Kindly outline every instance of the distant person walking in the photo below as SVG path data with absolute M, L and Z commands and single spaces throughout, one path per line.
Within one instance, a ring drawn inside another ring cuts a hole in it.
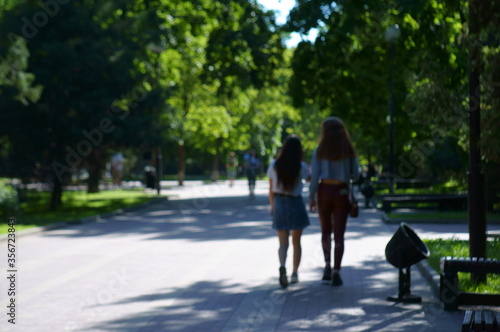
M 373 187 L 372 180 L 377 174 L 376 169 L 374 164 L 370 163 L 367 167 L 367 171 L 366 176 L 362 182 L 363 182 L 363 184 L 360 190 L 363 195 L 365 198 L 365 207 L 368 208 L 370 207 L 370 203 L 375 194 L 375 191 Z
M 344 252 L 344 236 L 350 205 L 349 201 L 348 184 L 351 178 L 355 181 L 359 176 L 359 165 L 358 158 L 344 123 L 338 117 L 329 117 L 323 121 L 321 134 L 318 147 L 313 152 L 311 168 L 310 203 L 311 212 L 318 210 L 322 233 L 322 245 L 325 262 L 323 280 L 331 282 L 332 286 L 341 286 L 343 282 L 340 276 L 341 263 Z M 331 266 L 331 236 L 332 230 L 334 235 L 334 259 L 333 272 Z
M 238 166 L 238 160 L 236 156 L 235 152 L 230 152 L 226 162 L 226 165 L 227 177 L 229 181 L 229 185 L 231 188 L 234 184 L 235 179 L 237 174 Z
M 250 152 L 245 155 L 245 164 L 246 172 L 248 180 L 248 184 L 251 197 L 252 195 L 253 197 L 255 189 L 257 173 L 260 166 L 260 162 L 256 155 L 255 149 L 254 151 L 253 148 Z
M 301 258 L 301 237 L 303 229 L 309 225 L 309 221 L 304 202 L 301 195 L 303 187 L 302 179 L 309 180 L 309 171 L 307 166 L 303 161 L 303 152 L 300 140 L 295 136 L 291 136 L 285 142 L 275 161 L 269 165 L 267 172 L 270 184 L 269 198 L 273 223 L 272 226 L 276 230 L 279 241 L 279 248 L 278 252 L 280 265 L 279 270 L 279 283 L 285 289 L 288 285 L 288 280 L 285 266 L 289 244 L 289 236 L 291 232 L 294 251 L 293 256 L 293 269 L 291 277 L 291 283 L 298 283 L 298 269 Z
M 121 186 L 121 183 L 123 175 L 124 160 L 125 160 L 124 156 L 119 152 L 115 154 L 114 154 L 111 159 L 111 168 L 112 180 L 114 185 Z

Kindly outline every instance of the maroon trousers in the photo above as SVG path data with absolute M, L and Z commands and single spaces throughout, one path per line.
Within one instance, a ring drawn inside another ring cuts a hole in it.
M 348 214 L 350 207 L 347 184 L 330 184 L 320 183 L 318 190 L 318 199 L 317 206 L 322 232 L 322 244 L 325 261 L 329 265 L 331 261 L 331 235 L 333 230 L 335 244 L 334 251 L 334 262 L 333 269 L 340 270 L 344 249 L 344 236 Z

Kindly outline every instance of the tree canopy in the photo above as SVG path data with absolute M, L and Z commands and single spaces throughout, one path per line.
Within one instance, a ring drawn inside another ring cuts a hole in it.
M 297 0 L 284 27 L 276 25 L 274 14 L 254 1 L 216 0 L 179 1 L 175 0 L 76 0 L 71 2 L 23 0 L 19 2 L 0 1 L 0 169 L 2 175 L 54 182 L 53 208 L 58 205 L 63 186 L 77 169 L 84 168 L 89 172 L 89 191 L 97 191 L 110 154 L 120 150 L 139 156 L 148 151 L 162 152 L 170 166 L 174 160 L 179 182 L 184 181 L 187 160 L 202 163 L 216 180 L 225 153 L 254 148 L 263 160 L 272 159 L 287 134 L 296 133 L 302 138 L 307 160 L 316 145 L 321 121 L 327 116 L 337 115 L 346 122 L 363 162 L 386 164 L 389 158 L 389 107 L 392 45 L 394 50 L 394 73 L 396 174 L 401 177 L 429 176 L 442 180 L 465 176 L 468 135 L 467 76 L 470 43 L 477 42 L 480 48 L 482 128 L 481 146 L 484 162 L 494 171 L 500 162 L 499 136 L 500 50 L 500 10 L 498 0 L 481 1 L 479 37 L 470 38 L 467 1 L 354 0 L 350 1 Z M 312 29 L 319 30 L 315 41 L 303 41 L 291 50 L 284 47 L 283 38 L 290 32 L 306 33 Z M 396 24 L 402 34 L 392 43 L 386 40 L 385 32 Z
M 389 77 L 389 44 L 384 35 L 390 25 L 398 24 L 401 33 L 401 37 L 395 40 L 395 87 L 396 105 L 395 120 L 397 152 L 401 177 L 415 176 L 440 144 L 439 150 L 450 144 L 447 138 L 451 137 L 466 150 L 468 109 L 467 98 L 468 44 L 470 40 L 468 33 L 467 1 L 428 1 L 418 4 L 412 1 L 340 1 L 326 2 L 321 0 L 299 1 L 291 12 L 286 28 L 290 31 L 306 33 L 313 28 L 320 30 L 314 42 L 305 41 L 298 45 L 292 64 L 294 71 L 290 86 L 295 106 L 309 108 L 312 104 L 332 115 L 337 115 L 346 120 L 353 132 L 359 148 L 365 156 L 375 154 L 377 159 L 387 160 Z M 490 64 L 498 64 L 498 41 L 499 31 L 497 1 L 484 1 L 481 10 L 481 43 L 484 63 L 482 69 L 484 105 L 482 139 L 484 161 L 498 161 L 498 137 L 492 137 L 492 128 L 498 121 L 498 91 L 498 69 Z M 403 163 L 411 164 L 413 172 L 403 172 Z

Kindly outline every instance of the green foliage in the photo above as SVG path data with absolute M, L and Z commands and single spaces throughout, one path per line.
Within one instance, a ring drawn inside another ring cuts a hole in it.
M 307 159 L 316 145 L 321 121 L 330 114 L 340 116 L 347 125 L 362 160 L 384 164 L 388 160 L 390 47 L 383 34 L 390 25 L 399 24 L 402 34 L 395 42 L 394 72 L 396 160 L 419 157 L 410 176 L 459 179 L 466 166 L 460 149 L 467 146 L 467 74 L 469 42 L 466 1 L 430 1 L 420 4 L 410 1 L 346 1 L 298 0 L 285 27 L 276 26 L 273 12 L 267 12 L 254 1 L 216 0 L 173 1 L 163 0 L 72 1 L 58 7 L 58 12 L 29 36 L 19 23 L 44 9 L 34 0 L 19 2 L 0 1 L 1 33 L 0 47 L 6 52 L 0 55 L 0 108 L 7 110 L 0 115 L 2 172 L 10 175 L 33 176 L 34 172 L 50 173 L 54 160 L 67 165 L 68 147 L 75 150 L 89 137 L 85 134 L 99 127 L 100 121 L 109 117 L 113 126 L 80 162 L 70 166 L 84 166 L 100 177 L 110 151 L 123 150 L 139 155 L 145 150 L 162 146 L 164 155 L 178 156 L 207 165 L 207 159 L 234 150 L 243 151 L 253 146 L 262 158 L 272 158 L 284 138 L 292 132 L 302 137 Z M 487 0 L 481 10 L 483 29 L 479 37 L 483 56 L 483 127 L 482 146 L 485 162 L 500 161 L 497 129 L 500 125 L 498 111 L 500 68 L 497 3 Z M 314 27 L 320 31 L 314 42 L 304 41 L 293 51 L 283 49 L 282 36 L 291 31 L 306 33 Z M 421 154 L 424 140 L 433 143 L 432 152 Z
M 286 64 L 280 62 L 283 50 L 280 36 L 277 30 L 271 13 L 264 13 L 260 7 L 252 2 L 219 1 L 221 2 L 200 4 L 204 11 L 194 11 L 190 7 L 180 16 L 175 18 L 175 24 L 182 28 L 194 16 L 201 17 L 205 13 L 197 29 L 176 29 L 177 42 L 174 48 L 162 50 L 159 60 L 159 84 L 165 89 L 171 89 L 172 93 L 167 100 L 168 106 L 162 114 L 161 120 L 169 126 L 164 135 L 180 147 L 179 159 L 183 159 L 183 151 L 196 151 L 197 155 L 212 154 L 216 160 L 221 160 L 220 153 L 231 150 L 244 150 L 252 146 L 258 150 L 261 155 L 272 153 L 280 142 L 276 138 L 279 134 L 280 127 L 284 115 L 293 113 L 288 104 L 285 87 Z
M 469 257 L 469 242 L 452 238 L 450 239 L 423 239 L 424 243 L 428 246 L 431 254 L 428 260 L 429 265 L 439 274 L 439 262 L 441 257 L 451 256 L 454 257 Z M 477 285 L 471 282 L 469 273 L 458 273 L 459 283 L 459 290 L 465 292 L 488 293 L 500 294 L 500 274 L 489 274 L 487 277 L 487 283 Z M 487 255 L 489 258 L 500 259 L 500 239 L 496 237 L 495 239 L 487 241 Z
M 280 36 L 276 31 L 274 16 L 271 12 L 265 12 L 253 1 L 221 1 L 215 3 L 215 18 L 220 22 L 225 22 L 218 25 L 210 32 L 206 52 L 205 74 L 204 79 L 208 82 L 216 82 L 218 86 L 218 96 L 226 96 L 231 97 L 233 87 L 237 86 L 243 89 L 250 87 L 261 88 L 267 83 L 273 81 L 273 71 L 278 67 L 282 57 L 283 47 Z
M 457 140 L 451 137 L 446 137 L 441 144 L 436 144 L 435 150 L 428 158 L 428 163 L 429 169 L 426 174 L 430 174 L 435 181 L 445 181 L 449 179 L 461 179 L 464 183 L 466 179 L 465 169 L 468 161 L 468 156 L 464 150 L 459 146 Z
M 89 172 L 89 190 L 98 190 L 97 184 L 105 166 L 108 151 L 131 146 L 137 147 L 158 144 L 161 131 L 151 124 L 155 123 L 154 115 L 164 102 L 161 90 L 151 86 L 141 65 L 150 57 L 144 42 L 152 42 L 159 38 L 153 34 L 141 39 L 127 34 L 149 28 L 154 19 L 147 19 L 148 12 L 145 7 L 113 2 L 74 1 L 52 7 L 53 15 L 48 15 L 45 24 L 34 25 L 30 20 L 44 11 L 36 1 L 24 1 L 11 8 L 0 24 L 0 30 L 7 38 L 0 40 L 1 46 L 7 46 L 14 40 L 22 40 L 15 35 L 22 35 L 27 41 L 30 56 L 28 68 L 35 78 L 33 85 L 43 86 L 43 92 L 36 102 L 20 107 L 12 103 L 8 104 L 6 121 L 2 122 L 10 147 L 6 168 L 9 176 L 33 177 L 35 168 L 42 169 L 46 179 L 54 181 L 56 189 L 67 178 L 75 167 L 85 167 Z M 135 17 L 118 15 L 120 11 L 129 14 L 135 9 Z M 33 76 L 25 76 L 23 80 L 29 83 Z M 18 22 L 28 22 L 23 26 Z
M 4 59 L 0 56 L 0 92 L 4 92 L 1 86 L 14 88 L 17 92 L 13 99 L 26 105 L 30 102 L 36 102 L 40 97 L 42 90 L 42 85 L 33 86 L 35 76 L 31 73 L 26 72 L 28 66 L 29 52 L 24 39 L 20 37 L 13 37 L 13 41 L 8 49 Z
M 357 2 L 338 1 L 328 5 L 321 1 L 300 1 L 292 11 L 286 29 L 306 33 L 311 28 L 319 29 L 318 36 L 314 42 L 303 41 L 296 47 L 292 63 L 294 73 L 290 83 L 290 90 L 295 106 L 303 108 L 304 116 L 309 116 L 310 107 L 315 107 L 325 115 L 333 115 L 341 117 L 347 125 L 358 150 L 371 161 L 388 161 L 389 127 L 388 123 L 389 107 L 389 84 L 390 66 L 389 45 L 384 39 L 384 32 L 388 26 L 396 21 L 392 2 L 363 1 L 363 5 Z M 400 111 L 403 99 L 406 93 L 403 74 L 406 70 L 406 54 L 400 50 L 405 47 L 400 38 L 396 44 L 395 71 L 395 96 L 396 106 L 395 117 L 396 153 L 401 153 L 404 145 L 410 138 L 411 130 L 406 114 Z
M 6 217 L 14 216 L 18 213 L 19 209 L 19 204 L 17 191 L 9 185 L 5 179 L 0 179 L 0 217 L 5 220 Z
M 427 1 L 420 3 L 409 1 L 337 1 L 326 3 L 320 0 L 299 0 L 290 14 L 285 30 L 306 33 L 313 28 L 319 29 L 318 36 L 314 42 L 304 41 L 297 46 L 292 62 L 293 75 L 289 85 L 294 104 L 309 116 L 312 107 L 327 114 L 340 116 L 347 124 L 357 148 L 365 160 L 385 164 L 388 159 L 389 141 L 388 123 L 390 47 L 383 34 L 390 25 L 398 24 L 402 35 L 394 42 L 395 143 L 396 175 L 404 178 L 417 177 L 464 180 L 468 145 L 468 75 L 470 47 L 475 45 L 479 47 L 482 58 L 479 62 L 481 75 L 481 151 L 490 174 L 498 173 L 500 146 L 498 131 L 500 124 L 499 106 L 500 94 L 500 29 L 500 3 L 496 1 L 482 1 L 480 5 L 478 24 L 482 27 L 478 37 L 469 34 L 468 1 Z M 488 198 L 497 202 L 500 191 L 491 184 Z M 479 96 L 476 92 L 472 101 Z

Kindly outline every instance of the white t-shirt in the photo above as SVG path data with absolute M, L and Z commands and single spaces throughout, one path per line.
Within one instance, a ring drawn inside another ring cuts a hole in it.
M 299 177 L 294 187 L 293 191 L 285 191 L 280 183 L 278 186 L 278 178 L 277 173 L 274 167 L 276 161 L 272 161 L 268 168 L 267 173 L 268 178 L 272 180 L 273 192 L 276 193 L 286 194 L 288 195 L 297 196 L 301 195 L 303 187 L 303 180 L 307 179 L 310 175 L 309 170 L 307 166 L 304 162 L 301 162 L 301 168 L 299 173 Z

